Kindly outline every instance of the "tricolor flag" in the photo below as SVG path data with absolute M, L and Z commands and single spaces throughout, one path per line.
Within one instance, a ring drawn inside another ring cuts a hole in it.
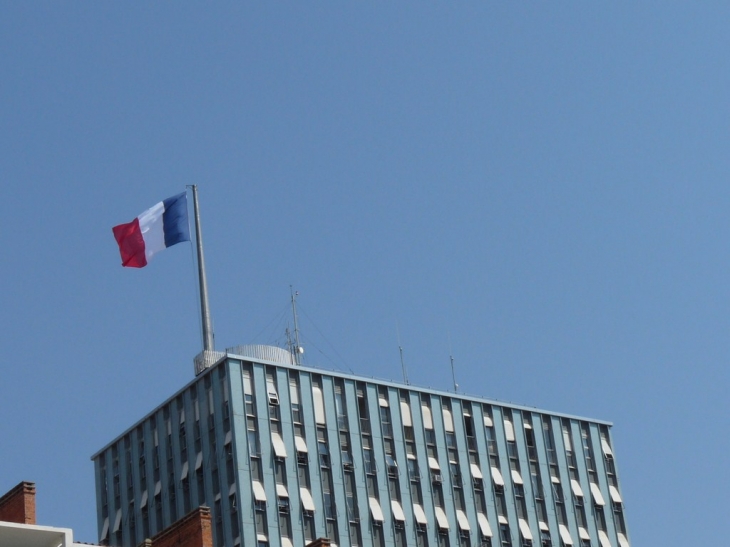
M 113 227 L 114 236 L 119 246 L 123 266 L 140 268 L 146 266 L 149 260 L 158 252 L 168 247 L 184 241 L 190 241 L 187 206 L 187 193 L 181 193 L 165 200 L 140 214 L 136 219 L 129 223 Z

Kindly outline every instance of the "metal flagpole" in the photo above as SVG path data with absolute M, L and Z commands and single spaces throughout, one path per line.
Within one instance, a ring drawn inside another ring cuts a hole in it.
M 197 192 L 197 185 L 191 185 L 193 196 L 194 215 L 196 242 L 198 274 L 201 311 L 201 317 L 203 341 L 203 352 L 195 358 L 195 372 L 198 374 L 211 365 L 217 360 L 214 350 L 214 338 L 209 304 L 201 230 L 198 197 Z

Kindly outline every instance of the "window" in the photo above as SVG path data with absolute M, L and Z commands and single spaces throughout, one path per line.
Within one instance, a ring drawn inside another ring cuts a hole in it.
M 520 532 L 523 539 L 523 544 L 529 542 L 530 546 L 533 539 L 529 524 L 524 518 L 520 518 L 519 521 Z
M 414 503 L 413 507 L 416 524 L 417 528 L 425 529 L 428 523 L 425 513 L 422 506 L 418 503 Z
M 573 546 L 573 541 L 569 531 L 565 524 L 559 524 L 559 530 L 561 538 L 564 545 L 569 546 Z
M 250 378 L 244 375 L 244 392 L 245 412 L 247 416 L 255 416 L 255 411 L 252 388 Z
M 258 436 L 256 430 L 248 430 L 248 439 L 250 455 L 252 457 L 260 457 L 260 449 L 258 441 Z
M 376 468 L 373 456 L 372 450 L 367 449 L 363 451 L 364 457 L 365 472 L 370 475 L 376 473 Z
M 365 390 L 364 384 L 358 383 L 357 386 L 357 394 L 358 410 L 361 427 L 361 431 L 363 435 L 369 435 L 371 430 L 370 429 L 369 417 L 368 412 L 367 403 L 364 390 Z
M 420 475 L 416 458 L 407 458 L 407 462 L 409 477 L 411 481 L 416 481 L 420 479 Z
M 273 431 L 272 434 L 272 441 L 274 452 L 276 458 L 286 458 L 287 454 L 285 445 L 280 433 Z
M 386 454 L 385 459 L 386 459 L 386 463 L 388 470 L 388 474 L 391 475 L 397 475 L 398 470 L 398 466 L 396 461 L 394 459 L 390 454 Z
M 267 396 L 269 405 L 275 406 L 279 406 L 279 400 L 274 379 L 273 374 L 267 374 Z
M 300 496 L 302 503 L 302 507 L 304 511 L 312 513 L 315 511 L 315 507 L 310 491 L 304 487 L 300 487 Z
M 457 509 L 457 519 L 460 531 L 463 532 L 470 532 L 470 527 L 468 519 L 465 513 L 462 509 Z
M 323 491 L 324 505 L 324 511 L 326 519 L 332 519 L 336 518 L 336 513 L 334 507 L 334 499 L 332 493 L 329 491 Z
M 452 478 L 454 488 L 461 488 L 461 478 L 458 463 L 454 461 L 449 461 L 449 467 Z
M 329 454 L 327 446 L 324 442 L 318 442 L 318 451 L 319 457 L 320 467 L 325 468 L 329 468 L 330 465 Z
M 388 407 L 380 405 L 380 416 L 383 436 L 387 438 L 393 438 L 393 431 L 391 422 L 390 417 L 390 412 Z
M 337 416 L 338 426 L 339 429 L 344 431 L 348 429 L 347 421 L 346 408 L 344 400 L 344 396 L 342 392 L 342 388 L 340 386 L 336 386 L 335 391 L 335 403 Z
M 500 488 L 504 487 L 504 480 L 502 476 L 501 471 L 496 467 L 491 467 L 491 472 L 493 480 L 495 487 L 499 487 Z
M 348 522 L 358 522 L 358 515 L 355 502 L 354 496 L 352 492 L 347 492 L 346 498 L 347 510 Z
M 483 540 L 485 539 L 489 540 L 492 536 L 492 531 L 489 523 L 487 518 L 485 514 L 481 512 L 477 513 L 477 518 L 479 525 L 480 533 Z
M 391 504 L 394 520 L 396 521 L 396 525 L 403 525 L 405 521 L 405 516 L 401 505 L 399 501 L 391 498 Z
M 400 404 L 402 422 L 404 427 L 413 427 L 410 408 L 407 402 L 401 399 Z
M 381 507 L 377 498 L 373 497 L 369 497 L 369 504 L 374 524 L 378 525 L 382 525 L 384 520 L 384 516 Z
M 278 511 L 285 514 L 289 512 L 289 506 L 290 508 L 288 492 L 285 485 L 281 484 L 277 484 L 276 488 L 277 490 L 277 503 Z
M 590 483 L 591 490 L 594 500 L 595 504 L 599 506 L 604 506 L 605 502 L 603 497 L 599 486 L 595 483 Z
M 443 407 L 442 411 L 444 423 L 444 428 L 447 433 L 454 433 L 454 426 L 453 417 L 450 409 L 446 407 Z
M 429 407 L 426 402 L 422 402 L 422 413 L 423 417 L 424 429 L 429 430 L 433 430 L 433 422 L 430 408 Z
M 354 464 L 351 453 L 350 455 L 350 452 L 343 449 L 342 453 L 341 454 L 343 466 L 346 470 L 350 470 L 354 469 Z
M 449 530 L 449 522 L 445 513 L 442 507 L 436 506 L 435 509 L 436 518 L 438 527 L 440 531 Z
M 500 528 L 500 536 L 501 544 L 505 547 L 511 546 L 511 539 L 510 530 L 508 525 L 505 521 L 505 523 L 500 523 L 499 530 Z
M 318 386 L 315 385 L 312 387 L 314 402 L 315 420 L 318 425 L 326 425 L 325 414 L 323 398 L 322 389 Z
M 515 442 L 515 434 L 513 424 L 510 418 L 506 417 L 505 416 L 504 423 L 505 434 L 507 442 Z

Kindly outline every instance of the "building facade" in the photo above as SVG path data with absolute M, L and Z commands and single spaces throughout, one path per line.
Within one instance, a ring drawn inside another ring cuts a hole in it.
M 389 547 L 523 547 L 528 546 L 625 547 L 629 545 L 609 423 L 466 396 L 292 365 L 290 354 L 276 348 L 249 346 L 226 351 L 218 362 L 92 457 L 95 467 L 99 540 L 102 545 L 136 546 L 202 504 L 210 507 L 215 547 L 302 547 L 317 538 L 328 538 L 333 545 Z

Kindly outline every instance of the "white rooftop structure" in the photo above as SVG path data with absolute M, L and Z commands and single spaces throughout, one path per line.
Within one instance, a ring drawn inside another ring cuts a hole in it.
M 15 523 L 0 521 L 0 546 L 5 547 L 81 547 L 88 544 L 75 543 L 73 540 L 73 533 L 71 529 Z

